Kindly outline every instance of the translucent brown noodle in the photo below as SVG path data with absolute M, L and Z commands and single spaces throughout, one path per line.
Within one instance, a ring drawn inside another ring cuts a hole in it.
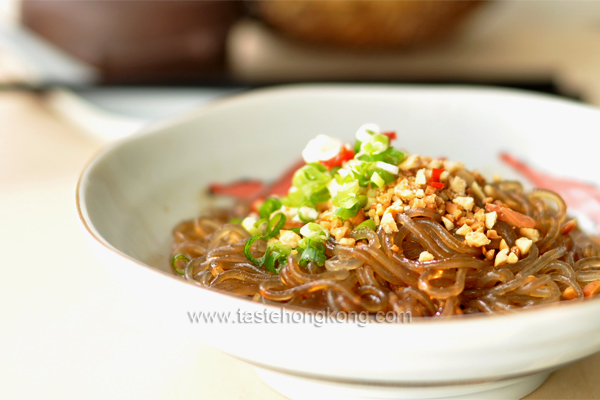
M 450 232 L 441 224 L 439 213 L 426 209 L 412 209 L 396 216 L 399 232 L 387 235 L 381 227 L 375 232 L 366 227 L 351 233 L 357 241 L 354 247 L 341 246 L 331 237 L 326 243 L 326 256 L 348 267 L 330 271 L 311 262 L 305 267 L 300 266 L 292 254 L 277 275 L 253 264 L 243 255 L 244 244 L 251 235 L 238 224 L 226 223 L 235 217 L 244 217 L 248 208 L 239 204 L 229 210 L 217 210 L 205 216 L 179 224 L 174 231 L 173 255 L 183 253 L 190 261 L 181 258 L 176 261 L 175 268 L 184 272 L 184 278 L 201 286 L 225 291 L 257 301 L 319 310 L 411 313 L 412 317 L 445 316 L 475 313 L 501 313 L 559 301 L 583 299 L 585 295 L 597 293 L 600 279 L 600 249 L 593 239 L 577 228 L 575 223 L 567 220 L 566 206 L 561 196 L 546 190 L 535 190 L 525 195 L 520 184 L 515 182 L 492 183 L 495 197 L 514 210 L 533 218 L 541 237 L 518 262 L 494 267 L 493 261 L 486 260 L 480 249 L 467 246 L 461 237 Z M 518 236 L 518 229 L 499 220 L 494 228 L 512 249 Z M 266 241 L 259 239 L 252 246 L 254 257 L 261 257 L 266 250 Z M 419 262 L 419 254 L 425 250 L 435 256 L 435 260 Z M 496 239 L 487 247 L 499 246 Z M 480 199 L 476 199 L 476 205 L 483 207 Z

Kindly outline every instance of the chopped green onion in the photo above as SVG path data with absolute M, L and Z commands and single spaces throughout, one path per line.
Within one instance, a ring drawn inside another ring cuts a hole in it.
M 296 208 L 300 206 L 305 200 L 305 196 L 303 192 L 294 187 L 292 187 L 289 192 L 287 196 L 281 198 L 281 201 L 284 206 L 292 208 Z
M 186 261 L 189 264 L 190 260 L 186 255 L 179 253 L 174 256 L 171 261 L 171 264 L 173 268 L 178 274 L 183 276 L 185 273 L 185 269 L 182 270 L 178 269 L 175 263 L 179 260 L 182 259 Z
M 398 166 L 386 163 L 382 161 L 378 161 L 374 163 L 376 168 L 384 170 L 393 175 L 397 175 L 399 172 L 399 170 Z
M 227 222 L 230 224 L 241 224 L 242 220 L 243 219 L 237 218 L 232 218 Z
M 362 145 L 362 141 L 358 140 L 355 141 L 354 150 L 355 154 L 358 154 L 360 151 Z
M 258 235 L 262 233 L 262 230 L 258 227 L 256 226 L 257 220 L 254 218 L 250 217 L 246 217 L 242 222 L 241 224 L 250 234 L 254 235 Z
M 384 157 L 383 161 L 389 164 L 396 165 L 396 166 L 403 162 L 405 158 L 405 154 L 401 151 L 393 147 L 390 147 L 383 153 Z
M 371 177 L 371 181 L 380 188 L 384 187 L 385 186 L 385 182 L 383 178 L 376 172 L 374 172 Z
M 304 194 L 308 197 L 326 187 L 331 180 L 331 176 L 326 171 L 328 170 L 322 164 L 315 163 L 305 165 L 294 174 L 292 182 L 293 186 L 304 192 Z
M 311 203 L 307 202 L 305 202 L 298 210 L 298 216 L 301 221 L 305 223 L 311 222 L 313 221 L 318 217 L 319 213 L 317 209 Z
M 358 212 L 364 205 L 360 203 L 356 203 L 353 207 L 349 208 L 338 208 L 336 211 L 334 215 L 339 217 L 342 220 L 354 217 Z
M 380 133 L 380 127 L 376 124 L 372 123 L 368 123 L 363 125 L 357 130 L 355 137 L 356 136 L 357 141 L 358 140 L 364 142 L 369 140 L 371 136 L 375 135 Z
M 396 178 L 388 172 L 384 170 L 378 169 L 376 169 L 375 172 L 377 172 L 379 175 L 385 182 L 387 184 L 394 182 Z
M 272 213 L 280 209 L 281 209 L 282 205 L 281 201 L 277 198 L 273 197 L 269 197 L 263 204 L 260 208 L 259 213 L 260 217 L 266 219 L 270 217 Z
M 329 239 L 330 235 L 328 230 L 317 224 L 312 222 L 303 226 L 300 230 L 300 232 L 304 237 L 309 239 L 310 241 L 323 242 Z
M 298 235 L 300 235 L 300 228 L 296 227 L 292 228 L 288 229 L 288 230 L 293 232 L 297 234 Z
M 373 230 L 374 232 L 376 229 L 376 225 L 375 221 L 371 219 L 367 219 L 356 227 L 356 229 L 358 229 L 362 227 L 366 227 Z
M 267 251 L 268 255 L 264 263 L 265 269 L 271 272 L 275 273 L 279 273 L 282 266 L 287 263 L 287 256 L 289 256 L 291 252 L 291 247 L 278 242 L 277 242 L 270 245 Z M 276 261 L 280 265 L 276 268 L 275 266 Z
M 278 234 L 285 224 L 287 219 L 283 213 L 279 212 L 274 215 L 268 222 L 265 232 L 264 238 L 267 239 L 274 237 Z
M 367 141 L 362 143 L 360 152 L 365 154 L 372 155 L 383 153 L 385 151 L 389 148 L 389 139 L 386 135 L 377 134 L 373 136 Z
M 298 262 L 300 266 L 305 266 L 311 261 L 316 263 L 317 265 L 322 266 L 325 264 L 326 258 L 324 251 L 326 250 L 323 244 L 318 242 L 314 242 L 309 240 L 307 247 L 303 251 L 301 256 Z
M 341 193 L 334 199 L 333 204 L 334 205 L 338 207 L 345 208 L 350 208 L 354 206 L 356 204 L 360 202 L 359 198 L 360 197 L 355 194 L 351 193 L 349 194 Z
M 262 238 L 262 235 L 255 235 L 249 238 L 244 246 L 244 254 L 248 260 L 252 262 L 255 265 L 260 267 L 264 264 L 265 256 L 257 258 L 254 257 L 251 252 L 251 247 L 253 243 L 257 240 Z
M 341 168 L 341 166 L 337 165 L 339 166 L 336 166 L 332 167 L 332 168 L 329 172 L 329 173 L 331 176 L 335 176 Z
M 331 196 L 329 191 L 327 187 L 326 187 L 314 193 L 310 196 L 310 201 L 315 204 L 324 202 L 328 200 Z

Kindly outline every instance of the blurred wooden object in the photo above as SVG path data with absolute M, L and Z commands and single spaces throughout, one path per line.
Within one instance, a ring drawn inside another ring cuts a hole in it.
M 304 81 L 337 81 L 356 80 L 401 82 L 422 81 L 442 82 L 447 81 L 479 82 L 484 83 L 553 82 L 565 93 L 578 95 L 588 102 L 600 105 L 600 2 L 570 1 L 501 1 L 484 4 L 466 23 L 459 35 L 442 45 L 404 52 L 383 52 L 364 54 L 305 45 L 277 35 L 259 22 L 248 20 L 236 24 L 229 37 L 228 54 L 234 78 L 244 83 Z
M 449 37 L 455 29 L 482 1 L 459 1 L 416 1 L 398 0 L 378 1 L 356 0 L 335 0 L 325 1 L 303 0 L 275 1 L 260 0 L 254 3 L 257 13 L 261 19 L 276 30 L 295 39 L 321 46 L 341 47 L 355 50 L 394 49 L 420 46 Z
M 71 54 L 101 70 L 104 80 L 111 83 L 184 82 L 217 77 L 224 74 L 225 64 L 225 40 L 230 27 L 240 15 L 240 3 L 235 1 L 107 1 L 97 0 L 75 1 L 47 0 L 23 0 L 21 19 L 27 27 Z

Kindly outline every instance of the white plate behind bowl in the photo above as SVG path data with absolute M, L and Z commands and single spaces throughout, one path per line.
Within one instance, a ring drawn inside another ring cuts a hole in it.
M 395 145 L 410 152 L 459 160 L 489 176 L 496 171 L 508 178 L 518 176 L 499 162 L 498 153 L 503 150 L 547 172 L 572 176 L 598 183 L 592 164 L 597 148 L 588 144 L 600 128 L 599 110 L 550 97 L 509 90 L 440 87 L 362 86 L 322 86 L 296 86 L 254 91 L 224 99 L 190 114 L 158 124 L 103 151 L 84 171 L 77 191 L 80 216 L 91 242 L 110 269 L 149 303 L 183 329 L 229 353 L 267 368 L 304 376 L 316 382 L 336 380 L 353 394 L 366 395 L 348 383 L 351 379 L 367 385 L 384 385 L 372 396 L 437 396 L 491 390 L 486 382 L 502 379 L 500 386 L 519 383 L 510 379 L 549 370 L 600 350 L 600 322 L 591 317 L 600 310 L 600 303 L 596 301 L 525 312 L 510 316 L 457 319 L 398 325 L 370 325 L 364 328 L 343 324 L 331 324 L 318 328 L 308 324 L 189 324 L 187 311 L 239 310 L 272 311 L 276 309 L 196 287 L 173 278 L 168 267 L 172 228 L 183 219 L 196 216 L 207 203 L 206 188 L 210 182 L 226 182 L 245 177 L 273 180 L 298 159 L 306 141 L 321 133 L 351 141 L 357 128 L 367 122 L 376 122 L 385 130 L 394 130 L 399 134 Z M 518 394 L 522 395 L 544 380 L 538 377 Z M 443 389 L 416 393 L 424 385 Z M 276 374 L 262 373 L 267 381 L 277 380 Z

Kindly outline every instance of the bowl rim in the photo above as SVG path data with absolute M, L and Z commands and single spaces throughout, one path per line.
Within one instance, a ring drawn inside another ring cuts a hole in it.
M 201 290 L 206 290 L 216 296 L 224 296 L 275 310 L 284 309 L 290 312 L 306 312 L 315 311 L 295 306 L 253 302 L 249 299 L 241 298 L 228 292 L 201 287 L 177 276 L 151 266 L 126 254 L 111 244 L 95 229 L 84 202 L 85 196 L 83 189 L 93 169 L 103 161 L 107 156 L 116 151 L 122 146 L 149 136 L 164 134 L 163 129 L 183 123 L 202 116 L 229 104 L 267 97 L 279 94 L 318 94 L 332 92 L 371 91 L 376 90 L 388 93 L 412 91 L 432 94 L 453 93 L 470 96 L 506 96 L 565 105 L 583 110 L 595 112 L 600 119 L 600 109 L 591 105 L 549 94 L 533 92 L 521 89 L 476 85 L 370 84 L 350 84 L 340 83 L 312 84 L 299 83 L 247 90 L 226 95 L 190 111 L 148 124 L 132 135 L 119 139 L 98 150 L 85 165 L 78 178 L 75 191 L 75 205 L 79 221 L 84 230 L 95 242 L 116 255 L 142 267 L 147 271 L 159 274 L 182 284 L 189 285 Z M 484 323 L 493 319 L 504 321 L 535 317 L 543 318 L 549 311 L 554 314 L 565 313 L 575 307 L 579 309 L 599 307 L 600 303 L 600 295 L 590 299 L 586 298 L 539 305 L 504 314 L 500 313 L 491 314 L 481 313 L 445 317 L 411 318 L 411 324 L 378 323 L 373 326 L 390 326 L 422 324 L 455 325 L 457 321 L 466 326 L 468 320 L 472 323 Z

